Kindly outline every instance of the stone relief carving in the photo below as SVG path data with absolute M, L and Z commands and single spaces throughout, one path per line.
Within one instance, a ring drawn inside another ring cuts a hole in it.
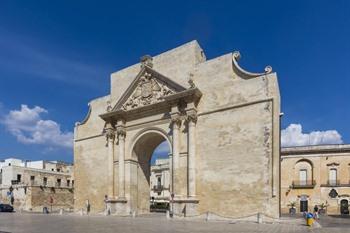
M 162 83 L 153 77 L 151 73 L 146 72 L 141 78 L 134 92 L 125 103 L 122 107 L 123 110 L 129 110 L 148 105 L 156 103 L 162 101 L 162 97 L 164 97 L 175 93 L 175 90 Z

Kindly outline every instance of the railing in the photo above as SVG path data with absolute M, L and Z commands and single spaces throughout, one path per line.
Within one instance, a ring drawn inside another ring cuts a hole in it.
M 350 181 L 347 182 L 349 183 L 341 183 L 340 180 L 327 180 L 327 183 L 321 185 L 321 187 L 338 187 L 342 186 L 346 187 L 350 187 Z
M 153 188 L 154 191 L 162 191 L 164 189 L 163 185 L 154 185 Z
M 294 180 L 292 183 L 292 188 L 296 189 L 300 188 L 298 189 L 305 188 L 314 188 L 316 184 L 316 181 L 314 180 Z
M 35 186 L 43 188 L 63 188 L 74 189 L 74 186 L 71 182 L 68 186 L 68 184 L 64 182 L 55 182 L 47 181 L 46 183 L 42 181 L 38 180 L 30 180 L 26 182 L 23 181 L 13 180 L 11 181 L 11 185 L 35 187 Z M 163 189 L 163 187 L 160 188 Z
M 21 185 L 24 183 L 21 181 L 15 180 L 11 180 L 11 184 L 14 185 Z

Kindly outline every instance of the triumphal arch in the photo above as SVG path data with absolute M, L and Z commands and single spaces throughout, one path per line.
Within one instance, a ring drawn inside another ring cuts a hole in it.
M 163 141 L 167 141 L 170 148 L 170 167 L 171 181 L 170 191 L 172 195 L 171 210 L 175 216 L 195 217 L 210 216 L 225 218 L 247 218 L 258 215 L 273 218 L 279 218 L 279 129 L 280 99 L 276 73 L 268 66 L 263 73 L 249 73 L 238 65 L 239 52 L 230 53 L 210 60 L 206 59 L 203 51 L 195 40 L 179 47 L 155 56 L 143 56 L 139 63 L 111 74 L 111 89 L 109 95 L 92 100 L 89 104 L 89 112 L 83 121 L 76 124 L 74 143 L 75 182 L 75 209 L 79 210 L 84 207 L 86 202 L 90 203 L 92 212 L 103 212 L 107 209 L 114 215 L 144 214 L 150 211 L 149 177 L 150 173 L 150 159 L 155 148 Z

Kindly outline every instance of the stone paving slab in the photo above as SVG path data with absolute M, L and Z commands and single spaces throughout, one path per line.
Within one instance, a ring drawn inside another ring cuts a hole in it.
M 304 232 L 327 233 L 350 232 L 350 228 L 333 227 L 331 228 L 311 228 L 304 225 L 303 221 L 291 221 L 285 220 L 278 223 L 270 224 L 263 224 L 240 222 L 215 222 L 180 220 L 168 220 L 163 216 L 158 215 L 133 218 L 129 217 L 99 216 L 60 215 L 27 214 L 9 213 L 0 213 L 0 232 L 23 233 L 95 233 L 99 232 L 104 233 L 127 233 L 131 232 L 144 233 L 149 233 L 153 232 L 160 233 L 177 232 L 175 233 L 190 232 L 196 233 L 203 232 L 213 233 L 220 232 L 230 232 L 251 233 L 255 232 L 262 233 L 276 233 L 280 232 L 287 233 L 300 233 Z

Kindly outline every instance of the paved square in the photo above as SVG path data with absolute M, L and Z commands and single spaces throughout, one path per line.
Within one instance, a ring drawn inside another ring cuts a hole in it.
M 211 222 L 183 220 L 167 220 L 164 216 L 156 215 L 133 218 L 129 217 L 82 216 L 72 215 L 55 215 L 4 213 L 0 213 L 0 232 L 23 233 L 95 233 L 99 232 L 104 233 L 127 233 L 131 232 L 144 233 L 156 232 L 159 233 L 176 232 L 180 233 L 185 232 L 191 232 L 195 233 L 204 232 L 212 233 L 219 232 L 234 232 L 251 233 L 255 232 L 264 233 L 262 232 L 275 233 L 279 232 L 288 233 L 310 232 L 321 233 L 325 233 L 350 232 L 350 219 L 337 219 L 333 222 L 333 218 L 326 218 L 322 220 L 327 227 L 319 228 L 310 228 L 304 225 L 302 219 L 291 221 L 284 220 L 280 223 L 270 224 L 264 224 L 237 222 L 238 223 L 228 222 Z

